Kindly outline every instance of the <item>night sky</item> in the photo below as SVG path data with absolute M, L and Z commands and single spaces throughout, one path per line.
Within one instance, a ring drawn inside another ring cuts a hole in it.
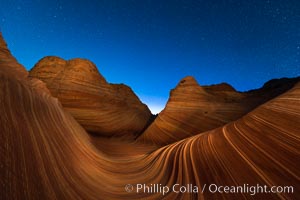
M 27 0 L 1 0 L 0 11 L 0 27 L 12 53 L 29 71 L 40 58 L 49 55 L 55 55 L 67 59 L 78 57 L 88 59 L 96 64 L 100 72 L 110 83 L 124 83 L 130 86 L 140 98 L 155 113 L 163 108 L 169 96 L 170 89 L 174 88 L 180 79 L 188 75 L 194 76 L 201 85 L 226 82 L 232 85 L 238 90 L 243 91 L 260 87 L 268 80 L 274 78 L 300 76 L 300 0 L 256 0 L 251 1 L 233 0 L 222 1 L 206 0 L 191 1 L 183 0 L 88 0 L 81 1 L 58 0 Z

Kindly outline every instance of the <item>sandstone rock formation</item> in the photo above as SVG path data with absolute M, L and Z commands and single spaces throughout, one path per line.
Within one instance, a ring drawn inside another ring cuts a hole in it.
M 255 199 L 299 199 L 300 181 L 299 163 L 300 149 L 300 81 L 290 90 L 260 106 L 241 118 L 216 129 L 202 133 L 157 149 L 145 149 L 129 156 L 122 154 L 115 156 L 107 153 L 112 146 L 118 147 L 107 140 L 101 144 L 104 151 L 97 149 L 92 143 L 88 134 L 76 120 L 67 112 L 63 108 L 58 100 L 42 90 L 32 88 L 29 78 L 19 79 L 11 75 L 12 71 L 21 70 L 16 63 L 11 62 L 11 68 L 0 62 L 0 160 L 0 199 L 85 199 L 89 200 L 108 199 L 113 200 L 128 199 L 132 200 L 143 199 Z M 293 192 L 261 192 L 254 194 L 250 192 L 227 193 L 209 192 L 208 188 L 212 183 L 221 186 L 267 186 L 268 191 L 273 186 L 293 186 Z M 170 191 L 164 195 L 159 192 L 135 192 L 137 183 L 144 183 L 150 187 L 152 183 L 171 188 L 175 183 L 185 187 L 189 184 L 199 187 L 197 193 L 187 192 L 183 193 Z M 127 184 L 132 184 L 133 192 L 126 192 L 124 188 Z M 119 145 L 119 151 L 132 151 L 124 145 Z M 196 85 L 191 78 L 187 85 Z M 142 148 L 141 144 L 131 144 L 137 147 Z M 0 46 L 0 58 L 4 56 Z
M 44 92 L 49 93 L 49 91 L 43 82 L 35 78 L 28 78 L 28 74 L 29 74 L 25 68 L 20 64 L 19 64 L 14 56 L 12 56 L 10 51 L 7 47 L 7 45 L 2 36 L 2 34 L 0 31 L 0 63 L 1 69 L 0 73 L 5 73 L 7 77 L 8 76 L 15 78 L 13 79 L 23 80 L 25 85 L 25 83 L 30 85 L 32 89 L 33 88 Z
M 134 137 L 143 131 L 148 124 L 151 117 L 151 113 L 147 106 L 141 103 L 139 99 L 129 87 L 123 84 L 109 84 L 99 72 L 93 63 L 84 59 L 74 59 L 66 61 L 58 57 L 51 56 L 44 58 L 37 63 L 30 72 L 30 77 L 37 78 L 45 82 L 51 93 L 55 97 L 57 97 L 67 111 L 71 113 L 74 117 L 88 132 L 103 136 L 115 136 Z
M 225 83 L 209 86 L 205 86 L 201 87 L 193 77 L 189 76 L 180 81 L 176 88 L 171 91 L 170 97 L 164 110 L 159 114 L 155 120 L 138 139 L 138 141 L 155 144 L 160 146 L 172 143 L 184 138 L 206 131 L 216 128 L 241 117 L 257 106 L 271 99 L 289 89 L 300 80 L 299 78 L 282 80 L 274 80 L 266 84 L 263 88 L 243 93 L 237 91 L 231 86 Z
M 17 61 L 11 54 L 8 48 L 7 49 L 7 45 L 2 36 L 2 34 L 0 31 L 0 59 L 1 71 L 6 73 L 7 75 L 12 76 L 15 78 L 22 79 L 26 78 L 28 75 L 28 73 L 24 67 L 20 64 Z

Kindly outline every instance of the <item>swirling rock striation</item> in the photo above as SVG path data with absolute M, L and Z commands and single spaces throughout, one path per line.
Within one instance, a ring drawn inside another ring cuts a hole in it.
M 260 89 L 242 93 L 236 91 L 233 87 L 228 84 L 224 83 L 208 86 L 200 86 L 194 78 L 189 76 L 182 79 L 176 87 L 176 88 L 171 91 L 169 99 L 166 106 L 153 122 L 138 139 L 138 141 L 149 143 L 161 146 L 175 142 L 198 133 L 210 130 L 221 126 L 231 121 L 238 119 L 256 107 L 293 87 L 295 83 L 300 80 L 299 78 L 274 80 L 267 83 Z
M 67 112 L 63 108 L 58 100 L 42 90 L 36 90 L 28 83 L 29 77 L 21 80 L 13 76 L 0 64 L 0 161 L 0 199 L 82 199 L 93 200 L 148 199 L 152 200 L 159 199 L 263 199 L 300 199 L 300 174 L 299 169 L 300 159 L 300 82 L 288 91 L 255 109 L 241 118 L 216 129 L 202 133 L 157 149 L 150 149 L 146 146 L 135 154 L 126 155 L 123 151 L 134 151 L 125 144 L 116 145 L 107 140 L 101 143 L 103 151 L 98 150 L 91 141 L 90 136 L 74 118 Z M 225 193 L 211 192 L 207 190 L 212 183 L 221 186 L 257 186 L 266 186 L 268 190 L 273 186 L 292 186 L 294 192 L 289 191 L 273 193 L 260 192 L 255 194 L 251 192 Z M 126 192 L 124 188 L 127 183 L 135 186 L 139 183 L 148 185 L 155 184 L 171 188 L 175 184 L 182 186 L 190 184 L 199 188 L 197 193 L 188 192 L 178 193 L 170 191 L 164 195 L 158 192 L 136 192 L 135 187 L 132 192 Z M 115 149 L 113 153 L 108 152 L 113 145 Z M 129 144 L 141 148 L 142 144 Z
M 58 57 L 50 56 L 42 59 L 36 64 L 30 72 L 30 77 L 37 78 L 45 82 L 51 93 L 55 97 L 57 97 L 67 111 L 71 113 L 74 117 L 88 132 L 103 136 L 113 136 L 134 137 L 142 132 L 148 124 L 152 115 L 147 106 L 143 104 L 129 87 L 123 84 L 109 84 L 105 79 L 98 71 L 95 65 L 90 61 L 83 59 L 74 59 L 66 61 Z

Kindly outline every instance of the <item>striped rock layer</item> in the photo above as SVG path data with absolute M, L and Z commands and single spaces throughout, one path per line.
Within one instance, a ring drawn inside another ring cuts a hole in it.
M 109 84 L 99 72 L 93 63 L 84 59 L 74 59 L 66 61 L 58 57 L 51 56 L 41 59 L 33 68 L 30 72 L 30 77 L 37 78 L 45 82 L 51 93 L 55 97 L 59 99 L 63 106 L 88 132 L 103 136 L 116 136 L 133 137 L 142 132 L 148 124 L 152 114 L 146 105 L 143 104 L 129 87 L 123 84 Z
M 134 199 L 227 199 L 300 199 L 300 174 L 299 170 L 300 160 L 300 83 L 296 84 L 292 89 L 260 106 L 239 119 L 213 130 L 202 133 L 162 147 L 145 151 L 149 148 L 145 146 L 144 151 L 127 148 L 128 144 L 115 145 L 114 154 L 108 154 L 109 150 L 112 145 L 103 143 L 103 151 L 95 148 L 89 135 L 70 113 L 66 112 L 59 101 L 48 93 L 41 90 L 34 89 L 28 82 L 30 78 L 18 79 L 10 75 L 5 65 L 0 64 L 0 161 L 0 199 L 99 199 L 107 200 Z M 269 193 L 260 192 L 252 196 L 250 192 L 229 193 L 209 192 L 209 187 L 213 184 L 220 186 L 247 186 L 265 185 L 269 189 L 273 186 L 293 186 L 293 192 Z M 170 191 L 164 195 L 159 192 L 136 192 L 137 183 L 148 185 L 155 184 L 172 188 L 175 183 L 181 186 L 192 185 L 198 187 L 198 192 L 174 192 Z M 133 192 L 126 192 L 124 188 L 128 183 L 133 186 Z M 135 147 L 144 148 L 141 144 L 131 144 Z M 124 150 L 131 151 L 128 155 L 124 155 Z
M 214 129 L 234 120 L 238 119 L 261 104 L 288 90 L 300 80 L 299 78 L 291 79 L 285 79 L 273 80 L 267 83 L 260 89 L 242 93 L 237 91 L 229 85 L 225 83 L 209 86 L 200 86 L 194 78 L 189 76 L 180 81 L 176 88 L 171 91 L 170 97 L 164 110 L 158 115 L 154 121 L 137 140 L 140 141 L 161 146 L 166 145 L 202 132 Z

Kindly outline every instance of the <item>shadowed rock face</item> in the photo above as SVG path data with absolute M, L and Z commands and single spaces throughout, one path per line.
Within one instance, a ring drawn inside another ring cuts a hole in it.
M 147 126 L 151 116 L 151 112 L 146 105 L 142 104 L 138 98 L 128 86 L 121 84 L 109 84 L 99 72 L 93 63 L 84 59 L 74 59 L 66 61 L 58 57 L 51 56 L 44 58 L 37 63 L 30 72 L 30 77 L 34 77 L 44 81 L 54 97 L 58 98 L 66 110 L 71 113 L 78 122 L 89 132 L 103 136 L 124 136 L 128 137 L 138 135 Z
M 201 199 L 299 199 L 300 181 L 299 162 L 300 152 L 299 148 L 300 138 L 300 81 L 292 89 L 260 106 L 237 120 L 213 130 L 204 132 L 160 148 L 155 148 L 139 144 L 118 142 L 112 138 L 101 141 L 101 149 L 96 149 L 90 136 L 74 118 L 67 112 L 63 108 L 59 101 L 43 90 L 32 88 L 30 78 L 19 79 L 11 75 L 10 68 L 0 63 L 0 172 L 0 199 L 57 199 L 61 200 L 78 199 L 96 200 L 101 199 L 117 200 L 124 199 L 136 200 L 141 199 Z M 269 190 L 271 186 L 293 186 L 293 192 L 271 193 L 258 193 L 252 196 L 251 193 L 211 193 L 207 190 L 211 183 L 220 186 L 266 185 Z M 164 195 L 158 192 L 125 192 L 124 187 L 129 183 L 133 185 L 140 184 L 159 184 L 171 188 L 175 184 L 186 186 L 190 184 L 198 188 L 198 193 L 189 192 L 181 193 L 170 192 Z M 15 63 L 11 62 L 11 71 L 22 69 Z M 4 56 L 0 44 L 0 58 Z M 188 84 L 195 86 L 195 82 L 191 80 Z
M 155 120 L 138 139 L 138 141 L 154 144 L 160 146 L 172 143 L 181 139 L 206 131 L 216 128 L 241 117 L 257 106 L 292 88 L 295 83 L 300 80 L 299 78 L 291 79 L 274 80 L 267 84 L 259 90 L 255 90 L 243 93 L 238 92 L 231 86 L 225 83 L 209 86 L 205 86 L 201 87 L 193 77 L 189 76 L 180 81 L 176 87 L 176 88 L 171 91 L 170 97 L 164 110 L 159 114 Z

